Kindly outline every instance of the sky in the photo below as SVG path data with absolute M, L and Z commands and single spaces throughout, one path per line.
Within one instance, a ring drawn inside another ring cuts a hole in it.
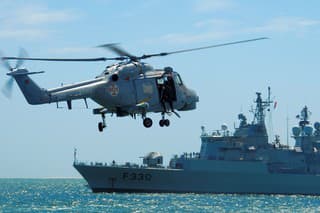
M 163 129 L 157 125 L 161 115 L 152 113 L 148 114 L 154 121 L 154 125 L 149 129 L 144 128 L 140 117 L 136 120 L 129 117 L 120 118 L 107 116 L 107 127 L 103 133 L 98 132 L 97 125 L 101 120 L 100 116 L 92 114 L 92 109 L 99 106 L 92 101 L 88 101 L 89 109 L 86 109 L 83 101 L 73 101 L 74 110 L 68 111 L 65 103 L 61 103 L 62 109 L 57 109 L 55 104 L 32 106 L 26 102 L 18 87 L 14 85 L 12 98 L 8 99 L 0 93 L 1 110 L 0 137 L 0 178 L 81 177 L 72 166 L 74 149 L 77 148 L 78 160 L 86 162 L 127 162 L 142 163 L 141 157 L 152 151 L 158 151 L 163 154 L 166 165 L 173 155 L 185 152 L 199 152 L 200 145 L 201 126 L 205 126 L 208 132 L 220 128 L 222 124 L 227 124 L 231 132 L 238 123 L 237 115 L 242 112 L 252 121 L 251 108 L 257 92 L 261 92 L 263 97 L 267 97 L 267 87 L 271 87 L 272 97 L 277 103 L 277 108 L 272 111 L 272 124 L 273 134 L 278 134 L 282 143 L 287 144 L 287 122 L 290 130 L 298 121 L 294 118 L 306 104 L 312 112 L 311 122 L 320 121 L 319 78 L 320 17 L 319 12 L 320 2 L 316 0 L 302 1 L 294 0 L 272 1 L 230 0 L 138 0 L 134 1 L 124 0 L 59 1 L 39 0 L 1 0 L 0 5 L 0 50 L 4 56 L 17 56 L 20 48 L 24 48 L 30 57 L 114 57 L 114 54 L 95 46 L 108 43 L 118 43 L 129 52 L 135 55 L 164 52 L 262 37 L 271 39 L 144 60 L 155 68 L 170 66 L 180 74 L 185 84 L 196 91 L 200 98 L 196 111 L 181 112 L 181 118 L 170 116 L 171 126 Z M 103 71 L 111 62 L 80 63 L 74 62 L 67 63 L 26 61 L 23 65 L 30 71 L 45 71 L 44 74 L 31 76 L 42 88 L 53 88 L 63 84 L 92 79 Z M 1 87 L 8 79 L 7 70 L 1 65 Z M 289 144 L 293 145 L 294 141 L 289 137 Z

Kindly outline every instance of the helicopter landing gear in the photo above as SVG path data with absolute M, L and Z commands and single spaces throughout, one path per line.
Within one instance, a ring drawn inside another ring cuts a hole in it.
M 105 119 L 105 114 L 103 113 L 101 114 L 102 118 L 102 122 L 99 122 L 98 124 L 98 128 L 99 132 L 103 132 L 103 130 L 106 126 Z
M 159 122 L 160 127 L 162 127 L 167 126 L 167 128 L 170 124 L 170 121 L 167 119 L 161 119 Z
M 168 126 L 167 127 L 170 125 L 170 121 L 167 119 L 165 119 L 165 113 L 162 113 L 162 118 L 159 122 L 160 127 Z
M 150 128 L 151 127 L 153 123 L 152 119 L 151 119 L 147 117 L 146 116 L 143 120 L 143 124 L 146 128 Z

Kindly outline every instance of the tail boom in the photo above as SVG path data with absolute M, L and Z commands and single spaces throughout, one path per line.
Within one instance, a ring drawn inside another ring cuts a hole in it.
M 28 75 L 41 73 L 43 72 L 29 72 L 26 70 L 19 70 L 17 71 L 8 73 L 8 75 L 11 75 L 16 81 L 19 87 L 26 99 L 29 104 L 34 105 L 40 104 L 49 103 L 50 99 L 50 97 L 48 93 L 45 89 L 39 87 Z
M 43 72 L 29 72 L 25 69 L 20 69 L 15 71 L 13 71 L 6 74 L 15 79 L 18 85 L 26 99 L 29 104 L 34 105 L 49 103 L 65 101 L 71 103 L 71 100 L 90 98 L 94 92 L 96 88 L 101 86 L 106 83 L 103 78 L 99 78 L 82 82 L 77 83 L 75 84 L 67 85 L 52 89 L 44 89 L 39 87 L 28 75 L 41 73 Z

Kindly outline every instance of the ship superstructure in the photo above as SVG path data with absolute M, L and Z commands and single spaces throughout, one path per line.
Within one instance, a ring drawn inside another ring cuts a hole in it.
M 256 93 L 257 97 L 255 101 L 256 107 L 252 111 L 255 119 L 249 124 L 244 114 L 238 114 L 239 125 L 232 134 L 226 125 L 222 125 L 221 129 L 209 133 L 202 127 L 200 152 L 184 153 L 180 156 L 176 155 L 171 159 L 168 166 L 163 166 L 163 156 L 157 152 L 150 153 L 143 158 L 143 165 L 130 164 L 118 165 L 114 162 L 110 165 L 102 164 L 87 164 L 75 161 L 74 166 L 87 181 L 91 189 L 95 192 L 182 192 L 209 193 L 253 193 L 276 194 L 320 194 L 320 147 L 320 122 L 314 122 L 314 130 L 309 120 L 310 113 L 306 105 L 298 117 L 300 123 L 292 129 L 295 146 L 291 148 L 281 144 L 277 135 L 273 143 L 268 143 L 268 135 L 265 123 L 265 116 L 271 104 L 269 88 L 267 100 L 263 101 L 261 93 Z

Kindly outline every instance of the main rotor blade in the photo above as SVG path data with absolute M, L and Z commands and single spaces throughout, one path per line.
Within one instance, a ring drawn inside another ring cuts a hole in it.
M 14 81 L 15 80 L 11 77 L 6 83 L 2 89 L 2 93 L 9 99 L 10 99 L 12 95 L 12 90 Z
M 99 61 L 116 60 L 123 60 L 127 58 L 125 57 L 121 57 L 107 58 L 103 57 L 97 58 L 38 58 L 20 57 L 2 57 L 2 60 L 27 60 L 44 61 L 57 61 L 74 62 L 88 62 Z
M 231 45 L 242 43 L 245 43 L 255 41 L 267 39 L 270 39 L 266 37 L 261 37 L 259 38 L 251 39 L 247 40 L 243 40 L 239 41 L 224 43 L 220 44 L 212 45 L 201 47 L 188 49 L 178 50 L 179 51 L 166 52 L 155 54 L 147 54 L 137 58 L 142 59 L 158 56 L 165 56 L 173 54 L 188 52 L 195 51 L 212 48 Z
M 120 47 L 119 47 L 117 43 L 110 43 L 112 44 L 107 44 L 96 46 L 99 47 L 105 48 L 110 50 L 116 54 L 122 57 L 125 56 L 126 56 L 131 59 L 134 60 L 132 59 L 137 59 L 137 57 L 133 55 L 132 55 L 128 52 Z

